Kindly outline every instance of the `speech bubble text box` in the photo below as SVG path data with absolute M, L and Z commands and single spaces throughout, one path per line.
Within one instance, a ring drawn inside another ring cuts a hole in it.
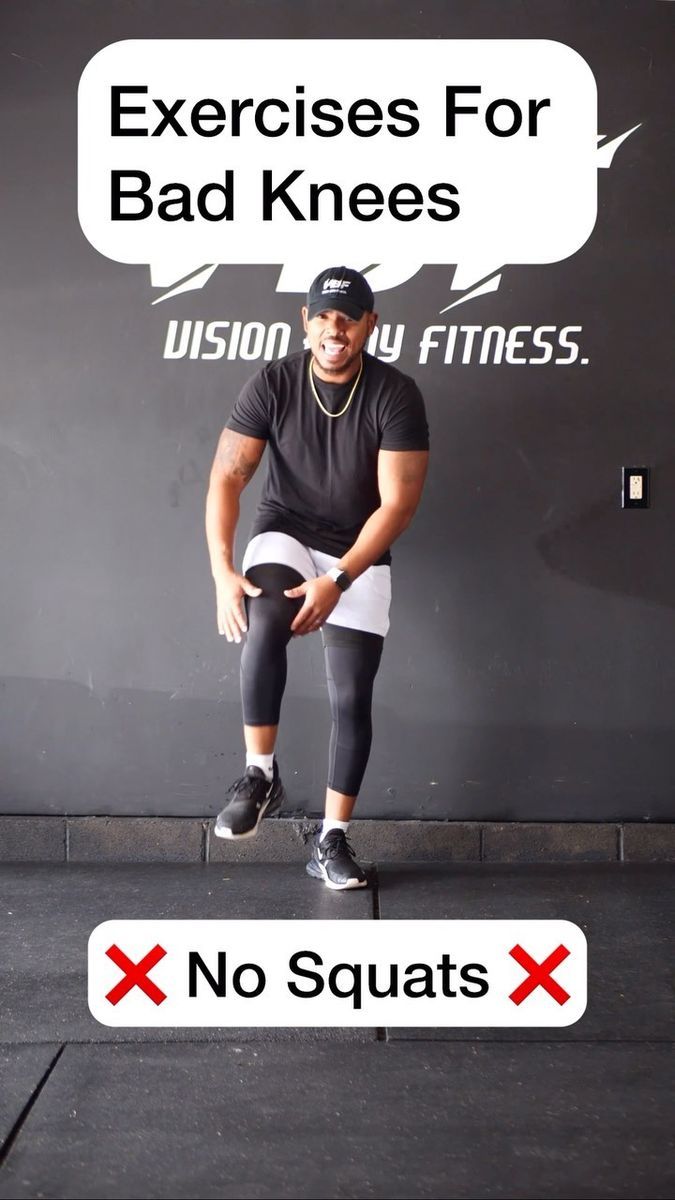
M 89 939 L 89 1009 L 101 1024 L 120 1026 L 565 1026 L 576 1022 L 585 1012 L 587 992 L 587 944 L 581 928 L 565 920 L 384 920 L 379 922 L 310 920 L 109 920 L 95 927 Z M 201 963 L 190 966 L 190 955 L 198 955 Z
M 465 286 L 507 263 L 551 263 L 572 255 L 591 235 L 597 212 L 597 97 L 594 77 L 586 61 L 569 46 L 550 40 L 128 40 L 104 47 L 87 65 L 79 82 L 78 209 L 84 235 L 103 254 L 122 263 L 150 263 L 154 283 L 168 284 L 208 263 L 286 263 L 286 281 L 297 279 L 304 288 L 314 273 L 331 263 L 380 264 L 378 287 L 393 286 L 426 264 L 458 264 L 453 286 Z

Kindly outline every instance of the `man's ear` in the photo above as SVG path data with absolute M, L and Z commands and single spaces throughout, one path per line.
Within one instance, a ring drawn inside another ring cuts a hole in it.
M 307 319 L 308 310 L 307 306 L 302 306 L 301 311 L 303 322 L 303 327 L 305 332 L 308 332 L 308 317 Z
M 369 314 L 368 331 L 368 335 L 370 336 L 374 330 L 378 320 L 378 314 L 374 312 Z

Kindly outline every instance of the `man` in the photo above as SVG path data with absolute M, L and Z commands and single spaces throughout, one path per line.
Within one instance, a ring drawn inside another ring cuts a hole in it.
M 231 643 L 244 641 L 240 670 L 246 756 L 246 773 L 229 788 L 230 799 L 216 820 L 215 835 L 231 839 L 254 836 L 263 817 L 280 808 L 285 796 L 274 752 L 287 668 L 286 649 L 291 638 L 322 631 L 332 722 L 324 822 L 315 837 L 307 872 L 334 889 L 366 886 L 367 878 L 345 837 L 370 753 L 372 690 L 389 624 L 391 544 L 409 524 L 420 500 L 428 459 L 428 432 L 423 399 L 413 380 L 368 354 L 364 348 L 377 323 L 372 290 L 363 275 L 344 266 L 323 271 L 312 283 L 301 315 L 310 348 L 268 364 L 244 386 L 221 436 L 212 467 L 206 507 L 206 531 L 217 596 L 217 628 Z M 268 445 L 268 472 L 240 572 L 234 566 L 233 550 L 240 496 Z

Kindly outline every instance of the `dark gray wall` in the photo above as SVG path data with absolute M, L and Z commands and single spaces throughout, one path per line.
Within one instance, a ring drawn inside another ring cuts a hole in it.
M 448 268 L 430 268 L 380 298 L 381 319 L 406 324 L 405 351 L 397 365 L 417 377 L 427 399 L 434 448 L 428 488 L 415 522 L 394 549 L 394 615 L 377 686 L 374 747 L 358 811 L 361 816 L 509 819 L 673 819 L 672 714 L 675 698 L 673 415 L 671 401 L 672 152 L 666 136 L 672 110 L 673 4 L 650 0 L 525 4 L 511 0 L 394 4 L 340 4 L 340 30 L 346 36 L 556 38 L 585 56 L 599 83 L 599 131 L 613 137 L 642 122 L 599 178 L 599 220 L 587 245 L 566 262 L 542 267 L 506 267 L 500 290 L 438 317 L 451 299 Z M 80 72 L 96 50 L 123 37 L 324 36 L 326 11 L 318 4 L 235 2 L 7 0 L 2 4 L 2 411 L 0 495 L 3 540 L 2 634 L 2 812 L 209 815 L 242 763 L 237 648 L 219 637 L 203 526 L 206 486 L 217 438 L 238 389 L 259 363 L 162 359 L 168 320 L 296 320 L 299 298 L 275 293 L 278 266 L 219 268 L 205 289 L 153 306 L 148 270 L 105 260 L 84 240 L 76 216 L 76 93 Z M 425 325 L 442 323 L 577 326 L 587 366 L 417 365 L 417 343 Z M 320 642 L 313 636 L 293 643 L 279 753 L 292 804 L 312 812 L 321 808 L 329 721 Z M 653 466 L 653 507 L 645 513 L 620 510 L 620 467 Z M 240 551 L 260 480 L 246 493 Z

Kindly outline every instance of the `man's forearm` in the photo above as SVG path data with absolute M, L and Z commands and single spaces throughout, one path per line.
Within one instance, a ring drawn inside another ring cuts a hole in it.
M 207 494 L 205 524 L 212 574 L 215 579 L 220 573 L 234 569 L 234 544 L 236 527 L 240 510 L 239 499 L 240 489 L 234 485 L 223 481 L 211 483 Z
M 409 524 L 414 514 L 397 507 L 382 505 L 373 512 L 363 526 L 357 539 L 347 552 L 340 557 L 340 563 L 353 580 L 375 563 Z

